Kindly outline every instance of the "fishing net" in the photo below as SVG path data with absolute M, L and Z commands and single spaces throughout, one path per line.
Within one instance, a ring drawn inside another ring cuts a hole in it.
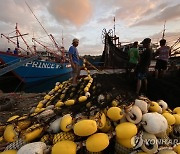
M 98 109 L 103 109 L 111 105 L 112 100 L 117 99 L 118 99 L 120 104 L 118 105 L 127 105 L 132 103 L 132 102 L 136 97 L 131 84 L 126 80 L 124 76 L 117 74 L 94 74 L 93 77 L 93 81 L 92 85 L 89 90 L 91 97 L 86 100 L 85 102 L 81 103 L 76 103 L 75 105 L 71 106 L 64 106 L 63 111 L 62 109 L 60 113 L 57 109 L 57 115 L 69 113 L 69 111 L 73 114 L 75 115 L 79 113 L 81 113 L 85 115 L 89 114 L 91 110 Z M 83 90 L 85 87 L 88 81 L 80 80 L 79 79 L 78 85 L 75 87 L 71 86 L 67 87 L 61 92 L 57 95 L 54 98 L 51 102 L 51 104 L 55 104 L 59 99 L 63 94 L 62 102 L 68 99 L 75 99 L 76 102 L 78 102 L 78 98 L 82 95 L 84 95 L 84 91 Z M 102 95 L 103 99 L 101 102 L 98 102 L 98 95 Z M 87 108 L 87 103 L 91 103 L 91 108 Z

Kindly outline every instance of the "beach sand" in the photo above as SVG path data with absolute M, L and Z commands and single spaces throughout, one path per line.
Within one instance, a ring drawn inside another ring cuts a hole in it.
M 19 93 L 0 93 L 0 101 L 1 105 L 3 104 L 10 103 L 6 109 L 4 111 L 1 107 L 0 110 L 0 122 L 2 123 L 6 121 L 7 121 L 8 118 L 14 115 L 21 115 L 29 112 L 33 106 L 36 106 L 39 101 L 42 100 L 45 94 L 46 93 L 27 93 L 21 92 Z

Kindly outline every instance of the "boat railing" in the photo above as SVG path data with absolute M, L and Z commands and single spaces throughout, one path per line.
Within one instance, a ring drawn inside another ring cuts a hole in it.
M 15 59 L 13 60 L 9 61 L 11 62 L 7 62 L 3 65 L 3 63 L 1 66 L 5 66 L 10 65 L 17 62 L 18 60 L 19 62 L 19 59 Z

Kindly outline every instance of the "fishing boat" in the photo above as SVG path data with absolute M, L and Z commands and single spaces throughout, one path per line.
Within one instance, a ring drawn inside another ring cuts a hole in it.
M 123 69 L 128 67 L 128 53 L 129 49 L 133 46 L 133 43 L 127 42 L 120 42 L 118 37 L 115 34 L 115 29 L 114 32 L 111 28 L 108 32 L 105 28 L 102 31 L 102 42 L 104 45 L 104 49 L 102 55 L 101 62 L 101 66 L 108 68 L 115 68 L 115 69 L 119 68 Z M 179 47 L 180 42 L 180 38 L 178 38 L 176 42 L 173 43 L 173 45 L 171 45 L 171 55 L 169 59 L 169 63 L 168 66 L 171 67 L 171 65 L 176 65 L 178 68 L 180 65 L 180 45 Z M 151 46 L 153 53 L 152 62 L 150 68 L 154 68 L 156 59 L 155 58 L 155 54 L 154 54 L 159 46 L 158 47 L 157 43 L 152 43 Z M 139 52 L 142 53 L 143 49 L 142 45 L 141 44 L 137 47 L 139 48 Z M 123 44 L 124 43 L 126 44 Z
M 38 82 L 40 81 L 49 79 L 53 77 L 63 76 L 70 73 L 71 71 L 71 65 L 68 63 L 58 63 L 49 61 L 37 60 L 39 59 L 27 62 L 21 66 L 12 70 L 13 74 L 18 78 L 24 83 Z M 30 57 L 26 57 L 17 55 L 10 54 L 3 52 L 0 51 L 0 58 L 1 66 L 7 66 L 0 69 L 3 70 L 4 70 L 9 66 L 14 65 L 20 62 L 22 62 L 29 58 Z
M 21 52 L 22 50 L 24 54 L 17 54 L 6 52 L 0 51 L 0 88 L 1 90 L 5 89 L 9 89 L 11 88 L 7 88 L 14 84 L 14 82 L 17 82 L 17 85 L 21 84 L 22 85 L 33 85 L 39 83 L 45 82 L 53 79 L 58 78 L 58 81 L 64 81 L 70 78 L 72 70 L 72 69 L 67 57 L 67 54 L 65 54 L 63 48 L 58 47 L 56 43 L 58 51 L 55 51 L 57 52 L 51 50 L 47 47 L 43 46 L 46 50 L 47 51 L 36 51 L 36 50 L 34 45 L 34 51 L 28 46 L 27 42 L 23 39 L 24 40 L 27 47 L 28 51 L 19 46 L 18 37 L 22 37 L 23 36 L 18 29 L 16 24 L 16 33 L 17 43 L 11 40 L 12 37 L 8 37 L 3 34 L 0 35 L 4 37 L 9 41 L 17 45 L 17 47 Z M 12 84 L 11 83 L 12 80 Z

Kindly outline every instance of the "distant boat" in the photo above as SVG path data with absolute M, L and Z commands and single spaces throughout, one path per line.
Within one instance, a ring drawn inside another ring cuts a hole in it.
M 4 89 L 1 86 L 6 82 L 6 84 L 7 88 L 12 86 L 10 78 L 11 80 L 12 78 L 14 82 L 14 78 L 18 80 L 17 87 L 19 83 L 20 84 L 35 84 L 39 83 L 56 78 L 61 82 L 66 80 L 70 78 L 71 76 L 72 69 L 67 57 L 68 55 L 67 53 L 57 54 L 56 53 L 49 50 L 50 51 L 33 51 L 35 52 L 30 55 L 27 51 L 27 55 L 19 55 L 11 53 L 0 51 L 0 89 Z M 6 37 L 5 35 L 1 34 L 1 35 L 5 36 L 8 40 L 15 44 L 17 44 L 16 43 L 10 40 L 10 37 Z M 16 37 L 23 36 L 23 35 L 19 33 Z M 59 52 L 63 52 L 61 50 L 63 48 L 59 48 Z M 19 32 L 17 29 L 17 24 L 16 27 L 16 31 Z M 20 46 L 19 49 L 23 49 Z M 17 45 L 19 45 L 18 42 Z

